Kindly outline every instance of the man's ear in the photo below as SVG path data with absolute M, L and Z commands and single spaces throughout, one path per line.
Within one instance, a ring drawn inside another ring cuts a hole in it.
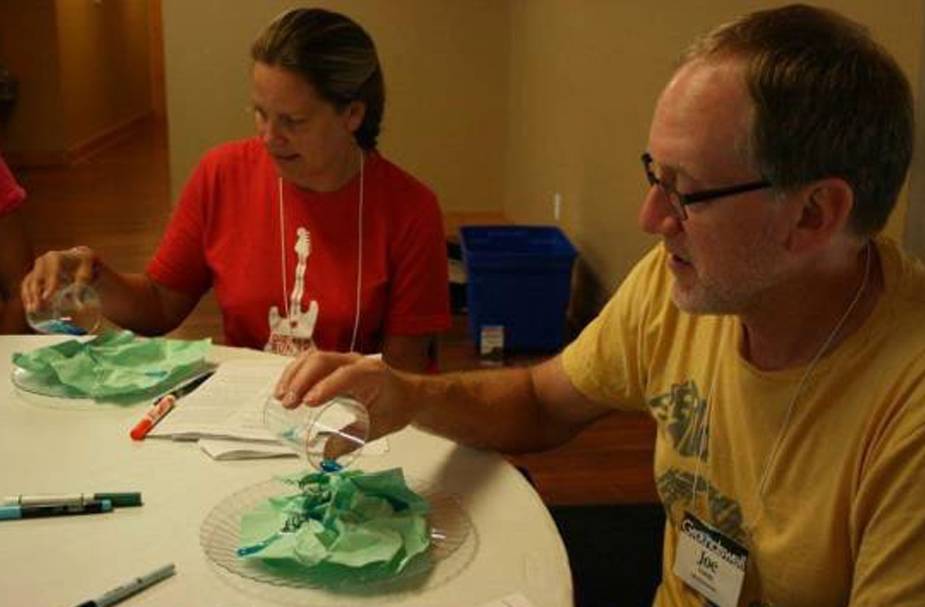
M 849 221 L 854 204 L 853 188 L 844 180 L 839 178 L 828 178 L 814 182 L 798 191 L 794 202 L 798 205 L 789 241 L 792 251 L 812 250 L 823 246 L 846 227 Z
M 352 101 L 343 109 L 342 116 L 344 117 L 346 126 L 350 133 L 355 133 L 362 124 L 365 117 L 366 105 L 360 101 Z

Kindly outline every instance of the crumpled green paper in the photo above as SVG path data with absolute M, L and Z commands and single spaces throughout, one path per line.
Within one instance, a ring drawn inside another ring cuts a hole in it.
M 387 577 L 402 571 L 414 557 L 425 552 L 430 544 L 430 534 L 426 516 L 429 506 L 426 500 L 408 488 L 401 470 L 397 468 L 370 474 L 359 471 L 298 474 L 279 479 L 300 488 L 298 493 L 270 498 L 242 517 L 238 555 L 246 559 L 257 559 L 271 565 L 312 574 L 319 583 L 350 580 L 352 575 L 362 572 L 363 576 Z
M 15 365 L 30 372 L 34 381 L 50 387 L 60 388 L 69 396 L 77 398 L 110 399 L 123 399 L 157 393 L 168 389 L 178 382 L 206 366 L 205 358 L 211 340 L 186 341 L 161 338 L 144 338 L 135 336 L 131 331 L 106 332 L 88 341 L 70 340 L 24 353 L 14 353 L 12 359 Z

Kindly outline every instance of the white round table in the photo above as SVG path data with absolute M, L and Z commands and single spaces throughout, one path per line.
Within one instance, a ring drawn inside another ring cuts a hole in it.
M 163 440 L 132 441 L 127 433 L 150 403 L 124 406 L 38 397 L 20 392 L 11 382 L 11 354 L 54 343 L 57 337 L 0 335 L 0 459 L 0 495 L 113 491 L 142 491 L 144 506 L 106 514 L 0 521 L 0 597 L 9 605 L 75 605 L 169 562 L 176 563 L 176 575 L 126 600 L 125 605 L 272 605 L 277 604 L 334 605 L 481 606 L 511 594 L 521 593 L 536 607 L 572 606 L 572 587 L 567 555 L 554 523 L 536 492 L 512 466 L 498 455 L 464 447 L 412 428 L 390 437 L 390 449 L 383 455 L 362 456 L 353 466 L 367 470 L 402 467 L 409 478 L 420 479 L 458 497 L 472 523 L 476 545 L 471 559 L 454 576 L 432 587 L 371 597 L 343 597 L 319 589 L 283 590 L 232 574 L 210 562 L 198 541 L 203 518 L 226 496 L 277 475 L 298 471 L 296 459 L 221 461 L 210 460 L 194 443 Z M 265 356 L 258 351 L 213 346 L 209 358 L 215 362 Z

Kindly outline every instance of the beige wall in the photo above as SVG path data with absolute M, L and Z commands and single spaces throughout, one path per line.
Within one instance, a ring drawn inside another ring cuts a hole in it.
M 5 134 L 3 145 L 5 152 L 28 162 L 63 161 L 87 144 L 120 126 L 151 111 L 151 94 L 148 67 L 148 0 L 124 0 L 100 2 L 77 0 L 32 0 L 0 3 L 0 60 L 20 81 L 20 97 Z
M 641 233 L 635 218 L 646 188 L 639 157 L 645 147 L 652 107 L 680 52 L 695 35 L 747 9 L 783 4 L 779 2 L 743 2 L 732 0 L 653 2 L 584 1 L 578 6 L 572 0 L 512 0 L 511 92 L 509 110 L 510 147 L 508 151 L 505 211 L 512 220 L 526 223 L 553 222 L 552 197 L 558 190 L 562 195 L 561 225 L 574 240 L 585 263 L 606 292 L 613 289 L 654 239 Z M 890 11 L 881 3 L 862 0 L 820 2 L 866 24 L 872 32 L 896 57 L 913 82 L 917 82 L 922 41 L 922 3 L 918 0 L 889 0 Z M 887 229 L 892 235 L 900 236 L 907 203 L 904 196 Z M 604 294 L 597 292 L 595 305 Z
M 695 35 L 745 10 L 782 4 L 768 1 L 743 3 L 739 0 L 678 0 L 648 3 L 600 0 L 368 0 L 364 2 L 326 2 L 322 5 L 346 12 L 366 26 L 378 44 L 386 76 L 388 101 L 382 147 L 385 153 L 436 189 L 446 211 L 503 210 L 514 222 L 553 223 L 553 193 L 562 193 L 561 225 L 579 248 L 585 273 L 600 287 L 592 290 L 590 308 L 596 307 L 654 240 L 640 232 L 635 217 L 646 188 L 638 158 L 646 144 L 648 124 L 655 99 L 671 73 L 677 55 Z M 163 0 L 173 185 L 175 193 L 204 149 L 216 143 L 253 132 L 248 112 L 248 45 L 258 30 L 290 2 L 235 0 Z M 820 1 L 866 24 L 895 56 L 914 82 L 918 82 L 923 33 L 922 0 L 889 0 L 890 11 L 869 0 Z M 906 205 L 905 195 L 887 230 L 894 235 L 902 234 Z M 221 28 L 214 27 L 220 13 Z
M 375 40 L 385 74 L 387 102 L 380 147 L 387 156 L 436 190 L 444 209 L 499 209 L 503 206 L 509 40 L 508 4 L 494 0 L 369 0 L 365 2 L 333 1 L 312 3 L 348 14 L 366 28 Z M 252 116 L 246 109 L 250 101 L 249 47 L 264 24 L 295 3 L 275 0 L 255 2 L 248 0 L 164 0 L 163 7 L 172 185 L 175 195 L 204 151 L 219 142 L 253 134 Z

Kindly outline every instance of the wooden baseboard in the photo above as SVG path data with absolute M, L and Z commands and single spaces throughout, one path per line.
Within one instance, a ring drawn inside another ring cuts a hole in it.
M 154 117 L 153 111 L 149 110 L 109 127 L 78 143 L 64 150 L 4 151 L 4 158 L 11 167 L 33 168 L 42 167 L 69 166 L 88 159 L 103 150 L 129 137 L 140 129 L 144 123 Z

